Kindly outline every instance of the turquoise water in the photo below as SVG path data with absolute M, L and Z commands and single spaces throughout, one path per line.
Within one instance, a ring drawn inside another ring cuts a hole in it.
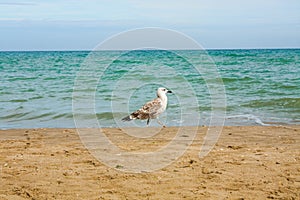
M 147 101 L 154 98 L 157 87 L 163 86 L 176 92 L 169 95 L 169 105 L 166 113 L 161 116 L 161 120 L 169 126 L 192 125 L 208 125 L 210 120 L 212 99 L 207 86 L 207 79 L 213 79 L 207 71 L 198 72 L 188 60 L 191 59 L 204 69 L 213 68 L 212 60 L 224 84 L 226 97 L 226 125 L 262 125 L 285 124 L 300 124 L 300 49 L 276 49 L 272 50 L 207 50 L 211 62 L 199 57 L 202 53 L 198 51 L 187 51 L 174 52 L 149 50 L 128 52 L 110 62 L 110 60 L 121 52 L 108 51 L 94 53 L 95 60 L 89 60 L 90 52 L 85 51 L 63 52 L 0 52 L 0 129 L 19 128 L 62 127 L 75 127 L 72 105 L 74 86 L 78 77 L 82 74 L 82 66 L 86 64 L 88 59 L 91 66 L 90 75 L 85 76 L 87 85 L 81 92 L 81 97 L 85 98 L 94 93 L 94 113 L 84 112 L 84 117 L 88 119 L 95 116 L 101 126 L 108 127 L 123 126 L 120 119 L 141 106 Z M 126 126 L 144 126 L 146 122 L 123 124 Z M 183 114 L 188 116 L 188 120 L 180 118 Z M 196 99 L 196 103 L 191 102 L 192 97 Z M 156 122 L 152 122 L 151 126 L 156 126 Z M 199 113 L 200 121 L 196 120 Z M 95 83 L 94 77 L 99 77 Z

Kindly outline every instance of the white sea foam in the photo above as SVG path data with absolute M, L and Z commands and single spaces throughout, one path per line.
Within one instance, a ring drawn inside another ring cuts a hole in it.
M 252 114 L 240 114 L 242 115 L 238 115 L 226 116 L 226 119 L 231 119 L 235 118 L 236 120 L 236 118 L 241 119 L 247 119 L 249 121 L 253 121 L 257 124 L 264 126 L 270 126 L 270 124 L 267 124 L 262 121 L 259 117 Z

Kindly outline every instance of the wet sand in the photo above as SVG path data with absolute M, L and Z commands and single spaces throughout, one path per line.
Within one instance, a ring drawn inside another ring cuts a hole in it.
M 199 151 L 208 127 L 199 127 L 196 137 L 183 155 L 169 165 L 157 171 L 144 173 L 130 173 L 122 171 L 122 166 L 109 167 L 92 156 L 82 143 L 75 129 L 34 129 L 0 130 L 0 200 L 5 199 L 19 200 L 24 199 L 136 199 L 300 199 L 300 126 L 279 127 L 246 126 L 242 127 L 224 127 L 222 134 L 212 151 L 204 158 L 199 158 Z M 126 151 L 153 151 L 168 143 L 176 133 L 178 128 L 174 127 L 165 128 L 158 134 L 150 138 L 139 139 L 125 134 L 120 129 L 110 128 L 102 130 L 113 143 Z

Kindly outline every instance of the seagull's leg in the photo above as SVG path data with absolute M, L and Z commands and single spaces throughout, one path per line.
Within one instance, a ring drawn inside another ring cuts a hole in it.
M 157 120 L 158 124 L 162 125 L 160 126 L 166 127 L 162 122 L 161 123 L 157 117 Z
M 150 118 L 148 118 L 147 123 L 147 128 L 149 126 Z

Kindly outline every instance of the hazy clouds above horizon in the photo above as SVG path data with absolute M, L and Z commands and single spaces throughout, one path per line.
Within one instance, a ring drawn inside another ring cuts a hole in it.
M 92 49 L 99 43 L 114 34 L 131 29 L 146 27 L 158 27 L 171 29 L 182 32 L 193 38 L 205 48 L 275 48 L 300 47 L 300 0 L 268 0 L 264 1 L 256 0 L 247 1 L 231 0 L 222 1 L 218 0 L 205 1 L 201 0 L 173 1 L 169 0 L 163 1 L 156 0 L 150 1 L 126 0 L 119 1 L 95 0 L 82 1 L 76 0 L 47 0 L 41 1 L 33 0 L 23 1 L 19 0 L 5 1 L 0 0 L 0 25 L 1 31 L 0 44 L 0 50 L 71 50 Z

